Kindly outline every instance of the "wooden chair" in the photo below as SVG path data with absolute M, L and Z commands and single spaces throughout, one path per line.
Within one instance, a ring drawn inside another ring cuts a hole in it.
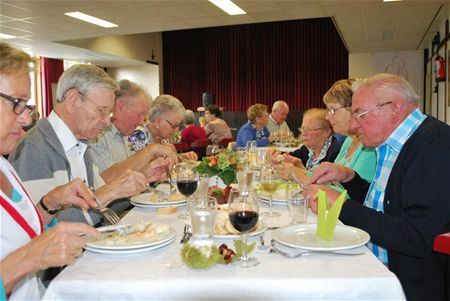
M 191 147 L 192 151 L 193 151 L 197 154 L 198 158 L 198 160 L 202 160 L 202 158 L 206 156 L 206 149 L 210 142 L 208 139 L 203 139 L 205 140 L 198 140 L 192 143 L 190 147 Z
M 178 143 L 174 143 L 173 145 L 175 146 L 177 153 L 181 153 L 191 151 L 191 149 L 188 143 L 186 142 L 182 142 Z
M 221 140 L 218 143 L 218 145 L 222 148 L 227 149 L 230 142 L 234 142 L 236 140 L 233 138 L 225 138 Z

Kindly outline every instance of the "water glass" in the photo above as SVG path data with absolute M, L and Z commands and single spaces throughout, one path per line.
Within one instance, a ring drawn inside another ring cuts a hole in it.
M 303 224 L 307 223 L 308 203 L 308 198 L 303 195 L 303 188 L 300 184 L 294 183 L 286 183 L 286 196 L 289 213 L 289 222 L 291 225 L 296 224 Z
M 247 196 L 252 189 L 253 185 L 253 170 L 248 166 L 244 166 L 236 172 L 236 174 L 239 190 L 242 195 Z
M 207 196 L 208 192 L 209 182 L 209 178 L 210 178 L 208 174 L 202 173 L 203 174 L 198 174 L 198 179 L 197 188 L 193 196 Z
M 212 236 L 214 235 L 214 231 L 217 208 L 218 207 L 216 199 L 214 197 L 206 196 L 200 196 L 196 197 L 192 197 L 188 205 L 188 209 L 192 227 L 192 239 L 194 244 L 201 245 L 205 245 L 212 244 Z

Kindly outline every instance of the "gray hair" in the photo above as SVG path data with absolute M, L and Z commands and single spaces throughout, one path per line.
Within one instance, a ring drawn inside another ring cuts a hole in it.
M 191 110 L 186 110 L 184 113 L 183 119 L 183 123 L 188 125 L 196 123 L 195 122 L 195 115 L 193 111 Z
M 167 94 L 162 94 L 155 98 L 151 104 L 151 107 L 149 113 L 149 121 L 154 122 L 158 116 L 162 114 L 173 113 L 178 113 L 181 115 L 184 113 L 185 109 L 183 105 L 180 100 L 171 95 Z
M 117 83 L 104 71 L 100 68 L 96 66 L 87 64 L 77 64 L 72 66 L 63 73 L 58 82 L 56 94 L 57 102 L 62 102 L 65 100 L 66 92 L 71 89 L 76 88 L 80 93 L 86 94 L 89 90 L 97 88 L 104 88 L 113 90 L 117 90 Z
M 380 73 L 365 79 L 355 81 L 352 86 L 353 93 L 362 88 L 371 88 L 373 93 L 379 92 L 391 99 L 398 97 L 408 103 L 413 103 L 417 104 L 419 97 L 410 83 L 404 78 L 400 76 L 394 74 L 384 73 Z
M 127 79 L 123 79 L 118 82 L 118 90 L 115 91 L 115 96 L 116 100 L 124 96 L 130 96 L 134 97 L 138 96 L 142 94 L 145 95 L 151 102 L 151 97 L 144 88 L 137 84 Z
M 282 100 L 278 100 L 275 102 L 274 103 L 272 107 L 272 111 L 275 111 L 281 109 L 283 107 L 287 107 L 289 110 L 289 107 L 287 103 L 288 102 L 286 102 Z

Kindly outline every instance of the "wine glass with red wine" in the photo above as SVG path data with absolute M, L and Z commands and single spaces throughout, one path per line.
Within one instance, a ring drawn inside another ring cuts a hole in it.
M 186 208 L 187 208 L 187 204 L 191 195 L 196 191 L 198 182 L 198 174 L 193 171 L 191 166 L 179 166 L 177 170 L 177 174 L 176 179 L 177 183 L 177 187 L 180 193 L 186 197 Z M 186 219 L 189 215 L 187 210 L 182 214 L 178 215 L 178 218 L 182 219 Z
M 245 196 L 241 194 L 238 190 L 232 189 L 230 192 L 228 203 L 229 211 L 229 220 L 234 228 L 241 233 L 242 243 L 242 254 L 239 261 L 234 261 L 233 265 L 245 268 L 259 264 L 259 259 L 247 256 L 247 233 L 254 229 L 257 225 L 259 216 L 259 210 L 258 203 L 253 195 Z

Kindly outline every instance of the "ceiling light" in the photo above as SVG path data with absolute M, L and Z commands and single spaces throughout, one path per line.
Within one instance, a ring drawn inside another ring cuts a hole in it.
M 404 0 L 383 0 L 383 2 L 393 2 L 402 1 Z
M 230 0 L 209 0 L 209 2 L 210 2 L 218 7 L 223 10 L 230 15 L 242 15 L 247 13 Z
M 0 39 L 9 39 L 18 38 L 15 36 L 6 34 L 0 33 Z
M 68 12 L 70 13 L 65 13 L 65 15 L 84 21 L 90 23 L 106 28 L 118 27 L 118 25 L 92 16 L 79 12 Z

